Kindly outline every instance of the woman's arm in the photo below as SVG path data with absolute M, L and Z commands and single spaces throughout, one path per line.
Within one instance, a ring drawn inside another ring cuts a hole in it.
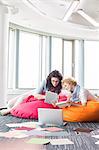
M 39 94 L 34 94 L 34 97 L 40 100 L 43 99 L 45 99 L 45 95 Z
M 37 88 L 35 94 L 43 94 L 41 93 L 45 92 L 46 88 L 46 82 L 47 81 L 43 80 L 39 88 Z
M 80 87 L 81 86 L 77 85 L 74 90 L 72 94 L 72 97 L 69 99 L 73 102 L 79 102 L 80 101 L 79 97 L 80 91 Z

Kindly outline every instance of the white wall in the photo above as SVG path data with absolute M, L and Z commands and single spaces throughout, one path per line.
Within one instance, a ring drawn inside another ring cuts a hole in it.
M 0 5 L 0 107 L 1 107 L 5 106 L 5 102 L 7 98 L 7 59 L 8 43 L 8 16 L 7 12 L 8 14 L 8 9 L 4 7 L 1 7 Z

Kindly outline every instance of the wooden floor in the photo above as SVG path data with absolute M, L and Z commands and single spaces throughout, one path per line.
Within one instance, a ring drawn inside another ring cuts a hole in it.
M 65 135 L 61 135 L 57 137 L 46 137 L 49 138 L 67 138 L 74 142 L 74 144 L 72 145 L 68 145 L 54 146 L 50 144 L 44 145 L 38 145 L 28 144 L 24 141 L 28 141 L 26 140 L 30 138 L 17 139 L 13 138 L 12 139 L 0 137 L 0 150 L 99 150 L 99 145 L 95 144 L 99 139 L 94 139 L 96 138 L 91 137 L 91 135 L 98 134 L 99 134 L 99 123 L 92 123 L 94 122 L 88 123 L 72 123 L 68 122 L 66 126 L 64 127 L 66 131 L 67 134 Z M 10 131 L 8 130 L 11 129 L 4 124 L 10 123 L 14 123 L 26 121 L 32 121 L 29 119 L 23 119 L 14 117 L 10 115 L 6 115 L 8 116 L 0 116 L 0 133 L 1 131 L 3 132 Z M 83 132 L 78 132 L 78 133 L 73 130 L 77 128 L 88 128 L 93 129 L 93 131 L 89 133 Z

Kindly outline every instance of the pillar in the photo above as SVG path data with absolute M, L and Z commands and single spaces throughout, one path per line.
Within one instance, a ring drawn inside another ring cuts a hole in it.
M 9 28 L 8 13 L 8 8 L 6 7 L 1 5 L 0 8 L 0 108 L 5 106 L 5 103 L 7 99 L 7 62 L 8 46 L 8 32 Z

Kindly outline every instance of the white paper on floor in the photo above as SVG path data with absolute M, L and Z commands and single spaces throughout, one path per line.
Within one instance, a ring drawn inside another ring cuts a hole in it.
M 21 123 L 13 123 L 5 124 L 9 127 L 22 127 L 22 126 L 26 127 L 30 127 L 35 128 L 39 126 L 40 125 L 42 125 L 38 122 L 23 122 Z
M 70 144 L 74 144 L 72 141 L 66 138 L 62 139 L 51 139 L 50 142 L 52 145 L 61 145 Z
M 92 135 L 92 137 L 97 138 L 99 138 L 99 135 Z
M 36 129 L 35 129 L 27 132 L 25 133 L 29 136 L 33 136 L 31 135 L 35 136 L 33 135 L 46 136 L 66 136 L 70 134 L 65 131 L 55 132 L 44 131 Z
M 12 130 L 11 130 L 7 132 L 0 132 L 0 137 L 13 138 L 21 138 L 28 137 L 28 135 L 24 133 L 27 131 Z
M 98 141 L 96 142 L 95 143 L 95 144 L 99 144 L 99 141 Z

